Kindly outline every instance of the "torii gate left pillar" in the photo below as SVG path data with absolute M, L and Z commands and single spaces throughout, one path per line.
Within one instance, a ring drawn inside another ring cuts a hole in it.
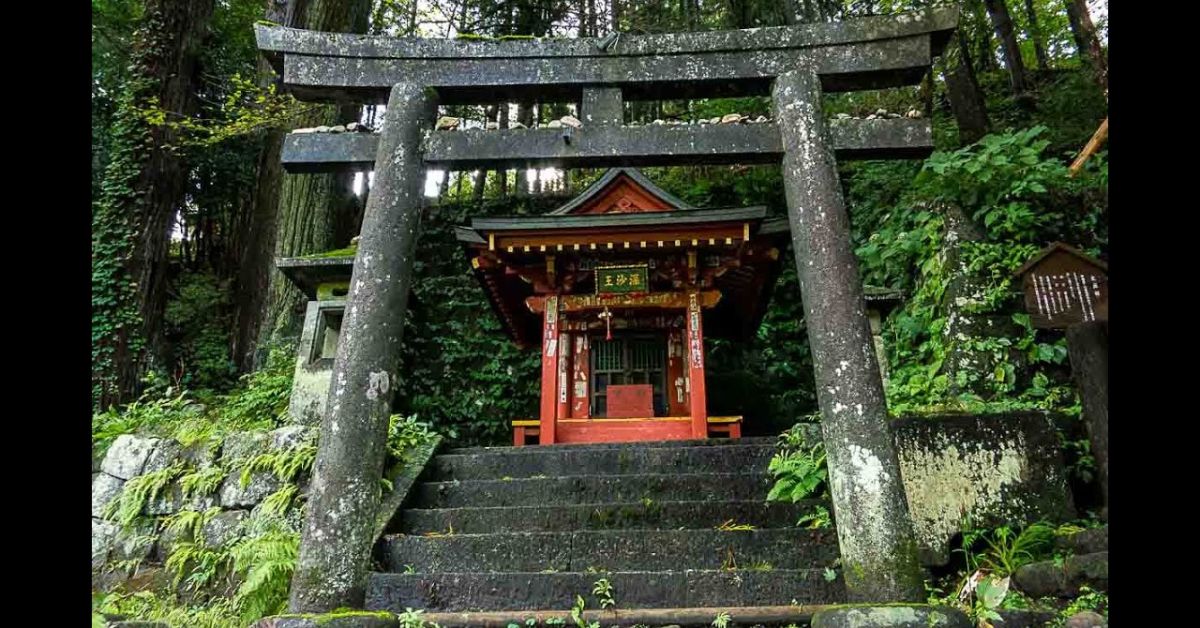
M 407 83 L 392 87 L 377 153 L 375 181 L 367 202 L 329 394 L 307 506 L 307 514 L 289 601 L 290 612 L 325 612 L 336 608 L 361 606 L 380 495 L 380 484 L 386 452 L 387 431 L 400 356 L 401 341 L 423 201 L 424 167 L 419 149 L 424 133 L 431 129 L 437 106 L 432 90 Z

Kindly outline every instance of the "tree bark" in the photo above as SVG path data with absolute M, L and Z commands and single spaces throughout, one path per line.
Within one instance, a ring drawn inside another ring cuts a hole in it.
M 976 78 L 965 40 L 960 32 L 955 38 L 955 44 L 947 48 L 947 53 L 944 58 L 945 68 L 943 73 L 946 85 L 947 94 L 959 131 L 960 142 L 964 145 L 974 143 L 989 132 L 989 122 L 985 100 Z
M 1068 18 L 1079 56 L 1084 64 L 1090 67 L 1093 74 L 1094 79 L 1101 88 L 1107 99 L 1108 91 L 1108 76 L 1107 61 L 1099 41 L 1095 27 L 1091 20 L 1085 0 L 1065 0 Z
M 992 30 L 981 0 L 968 0 L 971 9 L 969 13 L 972 33 L 975 38 L 975 42 L 978 47 L 977 59 L 980 72 L 986 72 L 996 69 L 994 53 L 994 45 L 992 41 Z
M 1083 416 L 1089 437 L 1090 448 L 1096 464 L 1103 502 L 1102 518 L 1107 520 L 1108 493 L 1108 371 L 1109 367 L 1107 323 L 1092 322 L 1070 326 L 1066 332 L 1072 373 L 1080 395 Z
M 1024 0 L 1025 10 L 1029 27 L 1029 34 L 1033 44 L 1038 67 L 1041 71 L 1049 69 L 1049 60 L 1045 45 L 1045 40 L 1041 30 L 1033 0 Z
M 1020 96 L 1027 93 L 1027 82 L 1026 71 L 1018 44 L 1015 35 L 1012 21 L 1005 0 L 984 0 L 985 7 L 990 17 L 1000 43 L 1006 67 L 1010 77 L 1011 88 L 1015 96 Z
M 231 356 L 240 371 L 249 371 L 259 366 L 264 356 L 256 355 L 263 319 L 266 313 L 265 304 L 274 268 L 273 255 L 276 244 L 280 181 L 283 175 L 281 153 L 285 129 L 271 128 L 265 132 L 256 167 L 257 176 L 251 213 L 246 225 L 233 298 L 235 327 L 231 340 Z M 266 20 L 290 27 L 296 27 L 296 8 L 303 0 L 268 0 L 264 16 Z M 258 83 L 261 88 L 268 88 L 274 80 L 274 73 L 267 61 L 260 57 L 258 63 Z
M 362 206 L 353 193 L 353 173 L 283 175 L 278 201 L 275 257 L 289 257 L 315 253 L 347 245 L 358 229 Z M 273 271 L 273 260 L 266 260 L 272 267 L 268 272 L 271 284 L 266 297 L 260 336 L 265 342 L 290 343 L 297 336 L 307 298 L 280 273 Z M 367 33 L 371 0 L 309 0 L 293 12 L 298 23 L 312 31 Z M 314 106 L 296 121 L 298 127 L 338 124 L 358 120 L 362 109 L 357 106 Z M 259 186 L 271 184 L 260 180 Z
M 193 116 L 198 107 L 199 61 L 212 17 L 213 0 L 200 0 L 185 3 L 162 0 L 146 0 L 141 24 L 133 37 L 132 98 L 119 115 L 124 116 L 131 132 L 145 134 L 147 144 L 120 164 L 110 163 L 104 178 L 126 189 L 103 196 L 100 203 L 110 205 L 97 219 L 102 220 L 124 214 L 132 236 L 127 259 L 117 262 L 119 281 L 129 281 L 136 287 L 130 292 L 122 291 L 113 296 L 138 315 L 137 323 L 113 331 L 114 336 L 97 341 L 112 346 L 112 363 L 95 366 L 112 370 L 106 373 L 93 373 L 94 381 L 101 381 L 98 402 L 102 407 L 127 401 L 136 395 L 140 378 L 149 363 L 159 360 L 163 348 L 162 323 L 169 268 L 170 233 L 186 191 L 189 171 L 179 144 L 184 137 L 174 123 Z M 165 113 L 167 124 L 147 124 L 141 110 L 155 105 Z M 135 174 L 113 168 L 137 167 Z

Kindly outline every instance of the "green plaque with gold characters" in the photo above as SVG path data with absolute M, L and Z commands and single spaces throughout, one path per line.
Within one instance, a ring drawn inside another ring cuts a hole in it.
M 648 292 L 648 268 L 646 264 L 634 265 L 596 267 L 596 294 L 622 294 L 644 292 Z

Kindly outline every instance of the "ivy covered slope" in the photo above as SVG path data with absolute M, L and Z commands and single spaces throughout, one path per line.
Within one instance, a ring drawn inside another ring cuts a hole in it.
M 247 378 L 228 395 L 210 395 L 168 390 L 93 417 L 92 561 L 94 625 L 118 617 L 163 621 L 172 626 L 242 627 L 264 616 L 283 612 L 296 559 L 307 491 L 319 437 L 315 429 L 289 424 L 286 412 L 293 362 L 289 354 L 276 350 L 264 369 Z M 426 425 L 395 415 L 388 436 L 388 467 L 379 482 L 385 496 L 432 452 L 437 440 Z

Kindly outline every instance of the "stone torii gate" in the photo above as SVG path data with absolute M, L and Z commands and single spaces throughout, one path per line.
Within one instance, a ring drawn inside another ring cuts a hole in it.
M 847 592 L 851 601 L 918 601 L 925 595 L 893 441 L 834 158 L 914 158 L 932 150 L 930 123 L 926 119 L 826 120 L 822 112 L 822 94 L 919 84 L 956 25 L 957 10 L 938 9 L 836 23 L 726 31 L 583 39 L 478 42 L 334 34 L 259 25 L 257 45 L 281 74 L 284 86 L 299 99 L 388 104 L 381 134 L 297 134 L 286 139 L 283 161 L 293 171 L 374 168 L 322 430 L 290 606 L 294 613 L 361 607 L 379 497 L 379 482 L 422 205 L 426 167 L 460 170 L 486 168 L 645 166 L 691 164 L 782 163 L 791 232 L 812 353 Z M 775 120 L 755 125 L 623 126 L 623 101 L 746 96 L 771 95 Z M 433 131 L 437 105 L 558 100 L 578 103 L 582 128 Z

